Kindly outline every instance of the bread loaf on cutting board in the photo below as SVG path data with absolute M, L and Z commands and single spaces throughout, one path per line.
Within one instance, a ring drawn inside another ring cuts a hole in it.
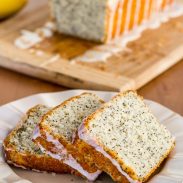
M 56 21 L 58 32 L 82 38 L 99 42 L 108 42 L 113 39 L 130 31 L 135 29 L 153 16 L 157 15 L 161 12 L 173 5 L 174 0 L 86 0 L 51 0 L 52 14 Z

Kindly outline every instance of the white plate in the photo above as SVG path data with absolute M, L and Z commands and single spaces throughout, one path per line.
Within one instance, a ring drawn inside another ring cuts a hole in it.
M 83 90 L 70 90 L 70 91 L 51 93 L 40 94 L 24 98 L 14 102 L 5 105 L 0 108 L 0 183 L 31 183 L 29 182 L 38 183 L 82 183 L 87 182 L 80 178 L 70 175 L 59 175 L 44 173 L 38 173 L 26 170 L 22 170 L 18 168 L 9 167 L 4 160 L 2 146 L 2 141 L 11 130 L 15 127 L 17 123 L 27 110 L 33 106 L 37 104 L 44 104 L 50 106 L 54 106 L 72 96 L 77 95 L 83 92 Z M 183 118 L 179 115 L 164 107 L 154 102 L 150 101 L 146 101 L 147 104 L 151 109 L 160 122 L 164 124 L 171 132 L 176 138 L 176 146 L 174 150 L 171 154 L 163 167 L 158 174 L 153 177 L 149 182 L 154 183 L 183 183 Z M 115 93 L 111 92 L 94 92 L 106 101 L 108 101 Z M 96 182 L 105 183 L 111 183 L 113 182 L 108 175 L 102 174 Z

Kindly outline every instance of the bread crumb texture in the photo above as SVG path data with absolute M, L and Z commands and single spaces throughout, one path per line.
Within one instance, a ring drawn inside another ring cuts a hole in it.
M 105 33 L 106 15 L 107 9 L 106 11 L 107 2 L 109 1 L 103 0 L 102 1 L 96 0 L 52 0 L 51 2 L 53 9 L 53 13 L 56 20 L 57 26 L 59 32 L 68 34 L 73 36 L 77 36 L 83 38 L 91 40 L 100 40 L 104 39 Z
M 163 159 L 166 153 L 170 150 L 174 143 L 174 139 L 166 128 L 158 122 L 156 118 L 150 111 L 141 98 L 135 92 L 131 91 L 119 95 L 106 104 L 102 111 L 95 114 L 93 118 L 89 121 L 88 132 L 90 136 L 94 139 L 106 149 L 115 153 L 116 155 L 116 160 L 120 162 L 120 159 L 127 166 L 131 168 L 140 179 L 142 179 L 148 175 L 152 170 L 153 168 L 158 166 L 159 162 Z
M 10 144 L 12 144 L 15 148 L 16 146 L 16 150 L 21 153 L 29 153 L 33 154 L 42 155 L 43 153 L 41 150 L 32 140 L 33 131 L 40 121 L 42 116 L 49 110 L 49 108 L 43 105 L 37 105 L 37 106 L 33 108 L 28 111 L 26 119 L 22 123 L 15 133 L 14 132 L 10 139 Z
M 78 128 L 84 119 L 85 118 L 90 114 L 100 107 L 103 102 L 103 101 L 94 94 L 90 93 L 85 93 L 81 95 L 69 100 L 52 110 L 52 113 L 47 115 L 44 119 L 43 123 L 50 127 L 51 128 L 55 135 L 61 135 L 67 140 L 70 142 L 72 141 L 73 134 L 75 134 Z

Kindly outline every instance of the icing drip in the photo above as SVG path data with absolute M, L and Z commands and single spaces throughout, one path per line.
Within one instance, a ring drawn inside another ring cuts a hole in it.
M 54 23 L 50 22 L 48 22 L 42 27 L 35 30 L 37 31 L 31 32 L 33 31 L 23 30 L 21 32 L 21 36 L 17 38 L 14 42 L 15 46 L 21 49 L 26 49 L 30 48 L 35 45 L 39 43 L 45 39 L 46 38 L 52 37 L 55 30 L 55 26 Z
M 80 139 L 84 141 L 88 144 L 92 146 L 97 151 L 101 153 L 102 154 L 111 161 L 111 162 L 118 170 L 123 176 L 125 176 L 130 183 L 139 183 L 138 181 L 134 180 L 124 171 L 122 169 L 119 163 L 114 159 L 107 153 L 106 153 L 102 147 L 97 144 L 95 140 L 91 138 L 89 134 L 88 135 L 87 130 L 84 124 L 85 123 L 82 123 L 78 131 L 78 135 Z
M 74 159 L 72 155 L 68 153 L 66 148 L 57 140 L 53 138 L 50 134 L 46 133 L 46 139 L 47 141 L 52 143 L 60 152 L 57 154 L 51 152 L 46 150 L 39 142 L 38 144 L 41 150 L 47 154 L 48 155 L 55 159 L 60 160 L 64 163 L 68 165 L 74 169 L 76 170 L 83 175 L 90 181 L 94 181 L 98 177 L 101 172 L 99 170 L 93 173 L 90 173 L 83 169 L 83 167 Z M 40 131 L 40 130 L 39 126 L 37 126 L 33 134 L 33 139 L 35 139 L 39 137 L 42 138 Z
M 108 33 L 107 42 L 111 40 L 112 39 L 112 35 L 114 26 L 114 22 L 115 12 L 117 8 L 117 6 L 119 2 L 119 0 L 118 0 L 114 2 L 113 0 L 109 0 L 108 3 L 109 9 L 111 13 L 109 14 L 111 14 L 110 17 L 109 24 L 109 28 Z
M 138 18 L 138 13 L 140 9 L 140 1 L 138 1 L 136 10 L 135 23 L 135 28 L 130 31 L 128 30 L 130 19 L 132 0 L 128 1 L 128 6 L 127 21 L 125 25 L 125 31 L 123 35 L 119 36 L 120 32 L 120 27 L 122 16 L 122 8 L 125 0 L 119 0 L 115 3 L 111 0 L 110 0 L 108 6 L 110 7 L 112 14 L 110 17 L 109 36 L 107 39 L 110 40 L 112 35 L 113 26 L 115 10 L 117 8 L 117 4 L 120 3 L 119 14 L 119 19 L 117 24 L 117 28 L 116 32 L 115 37 L 112 41 L 105 45 L 98 46 L 91 49 L 87 51 L 83 54 L 70 60 L 72 64 L 79 61 L 82 62 L 100 62 L 98 61 L 104 62 L 116 53 L 122 52 L 126 46 L 128 42 L 133 41 L 139 38 L 144 30 L 149 29 L 156 29 L 162 24 L 160 23 L 166 22 L 171 18 L 177 17 L 183 14 L 183 5 L 176 3 L 170 6 L 165 8 L 163 12 L 161 12 L 162 7 L 162 0 L 153 1 L 153 9 L 154 13 L 152 13 L 151 17 L 147 22 L 148 10 L 149 7 L 147 2 L 145 8 L 145 20 L 142 25 L 137 26 Z M 41 42 L 46 38 L 52 37 L 56 29 L 54 22 L 47 22 L 43 27 L 39 28 L 34 31 L 22 30 L 21 32 L 21 36 L 17 38 L 14 42 L 15 46 L 21 49 L 27 49 L 32 47 Z M 38 55 L 42 56 L 45 53 L 37 52 Z M 108 47 L 111 49 L 108 51 Z M 99 48 L 102 47 L 102 50 Z
M 123 9 L 124 0 L 119 0 L 119 4 L 118 17 L 119 17 L 117 23 L 117 25 L 116 30 L 117 28 L 116 32 L 115 37 L 118 37 L 120 34 L 120 30 L 122 21 L 122 17 L 123 13 L 122 15 L 123 12 L 122 7 Z
M 127 17 L 127 20 L 125 26 L 125 30 L 124 30 L 126 34 L 129 30 L 128 29 L 129 27 L 131 15 L 132 1 L 133 0 L 129 0 L 128 3 Z
M 42 41 L 42 38 L 36 33 L 26 30 L 22 30 L 21 32 L 22 36 L 16 39 L 14 43 L 16 47 L 17 47 L 21 49 L 27 49 Z
M 171 18 L 174 18 L 182 15 L 183 13 L 183 6 L 175 3 L 171 6 L 167 8 L 162 12 L 159 12 L 159 13 L 155 15 L 155 14 L 152 15 L 150 20 L 146 21 L 144 21 L 142 25 L 135 27 L 135 29 L 131 31 L 126 31 L 123 35 L 118 37 L 109 43 L 105 45 L 97 46 L 97 50 L 96 47 L 85 52 L 84 54 L 77 57 L 71 60 L 71 64 L 72 62 L 74 63 L 79 61 L 82 62 L 97 62 L 101 61 L 104 62 L 114 54 L 114 49 L 116 54 L 123 51 L 126 46 L 128 42 L 133 41 L 139 38 L 144 30 L 149 29 L 157 29 L 161 24 L 162 23 L 167 21 Z M 159 9 L 160 7 L 159 3 L 157 3 L 155 9 Z M 109 46 L 110 47 L 110 51 L 108 51 Z M 148 8 L 147 6 L 146 9 Z M 101 50 L 99 49 L 102 48 Z
M 137 0 L 137 6 L 135 16 L 134 25 L 135 23 L 135 29 L 138 25 L 138 20 L 140 13 L 141 8 L 140 4 L 140 0 Z

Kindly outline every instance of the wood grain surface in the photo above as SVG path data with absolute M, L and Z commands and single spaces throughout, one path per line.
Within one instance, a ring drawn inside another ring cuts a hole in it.
M 80 55 L 89 50 L 94 49 L 101 45 L 90 42 L 55 33 L 53 37 L 45 39 L 39 44 L 35 45 L 32 49 L 42 51 L 44 54 L 40 56 L 27 50 L 18 49 L 14 44 L 15 39 L 19 36 L 22 29 L 34 31 L 45 24 L 49 19 L 50 15 L 47 0 L 31 0 L 26 8 L 18 15 L 4 22 L 0 23 L 0 65 L 6 68 L 14 70 L 21 73 L 46 80 L 69 87 L 76 88 L 85 88 L 103 90 L 114 90 L 116 91 L 130 89 L 138 89 L 175 64 L 183 57 L 183 38 L 182 34 L 183 30 L 183 16 L 173 19 L 168 22 L 163 24 L 159 29 L 145 31 L 139 39 L 128 44 L 128 51 L 123 51 L 117 55 L 113 55 L 105 62 L 90 63 L 84 62 L 71 63 L 70 59 L 72 59 Z M 51 63 L 48 61 L 58 54 L 61 55 L 59 59 Z
M 145 86 L 138 90 L 141 95 L 148 99 L 158 102 L 183 115 L 183 61 L 182 61 L 149 83 Z M 23 97 L 34 94 L 44 92 L 50 92 L 66 90 L 66 89 L 73 88 L 73 83 L 65 83 L 65 79 L 62 75 L 62 79 L 58 81 L 61 86 L 44 81 L 31 77 L 24 75 L 16 73 L 12 71 L 0 68 L 0 105 L 4 104 Z M 21 13 L 7 21 L 3 22 L 3 29 L 0 29 L 0 36 L 7 40 L 11 40 L 19 35 L 19 30 L 25 27 L 30 30 L 41 25 L 39 20 L 37 22 L 37 14 L 31 12 L 40 12 L 39 16 L 42 22 L 49 16 L 47 11 L 37 11 L 44 9 L 48 6 L 43 4 L 47 1 L 43 0 L 38 0 L 40 1 L 31 0 L 28 8 L 27 6 Z M 175 23 L 175 26 L 180 30 L 180 36 L 174 35 L 177 39 L 182 38 L 182 31 L 183 33 L 182 23 Z M 83 88 L 83 83 L 79 83 L 77 79 L 74 86 L 74 87 L 79 88 Z M 158 52 L 161 57 L 167 54 L 168 50 L 164 49 L 163 53 Z M 107 66 L 103 67 L 103 62 L 96 66 L 101 68 L 99 69 L 105 70 Z M 30 21 L 28 23 L 26 18 L 24 14 L 31 15 Z M 160 41 L 157 45 L 162 49 L 164 41 Z M 45 47 L 42 47 L 43 50 L 51 47 L 45 42 Z M 8 55 L 7 49 L 4 49 L 4 45 L 2 45 L 3 50 L 4 54 Z M 91 88 L 90 82 L 85 82 L 84 85 Z M 21 25 L 13 23 L 17 21 L 21 21 Z M 133 56 L 131 56 L 130 63 L 134 62 Z M 171 42 L 175 40 L 169 39 L 165 39 Z M 141 68 L 141 64 L 138 65 L 137 69 Z M 140 61 L 139 59 L 136 63 L 137 66 Z M 94 64 L 89 64 L 93 66 L 91 67 L 96 67 Z M 50 50 L 54 52 L 56 48 Z M 146 52 L 148 58 L 150 54 Z M 63 87 L 63 85 L 67 85 L 67 88 Z M 146 47 L 141 47 L 140 49 L 144 49 Z M 161 73 L 159 70 L 157 76 Z M 16 30 L 15 34 L 11 33 Z M 147 34 L 146 37 L 146 44 L 147 42 Z M 149 47 L 150 43 L 146 45 Z M 139 51 L 139 58 L 141 55 Z M 126 75 L 129 76 L 130 72 Z M 90 43 L 88 46 L 91 47 Z M 70 44 L 68 40 L 68 45 Z M 0 62 L 2 62 L 1 58 Z M 152 35 L 155 36 L 155 34 Z
M 145 86 L 138 90 L 139 94 L 140 94 L 146 98 L 157 102 L 162 104 L 179 113 L 183 116 L 183 61 L 182 61 L 155 79 Z M 4 104 L 23 97 L 34 94 L 43 92 L 47 92 L 62 91 L 68 89 L 58 85 L 53 84 L 33 78 L 20 74 L 1 68 L 0 69 L 0 105 Z

